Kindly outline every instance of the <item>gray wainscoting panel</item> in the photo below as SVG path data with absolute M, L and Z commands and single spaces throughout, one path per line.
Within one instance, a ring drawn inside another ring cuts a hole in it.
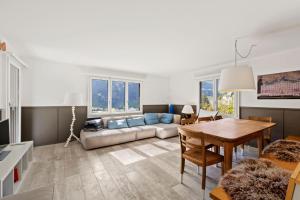
M 245 119 L 249 118 L 247 117 L 250 116 L 271 116 L 276 125 L 272 130 L 272 141 L 285 138 L 286 136 L 290 134 L 295 135 L 300 135 L 300 125 L 299 121 L 300 117 L 300 109 L 296 109 L 274 108 L 252 107 L 241 107 L 240 110 L 240 118 Z M 250 144 L 254 146 L 255 142 L 252 141 Z
M 71 120 L 72 120 L 71 107 L 66 107 L 54 106 L 52 107 L 22 107 L 22 116 L 21 135 L 22 141 L 30 140 L 34 140 L 35 146 L 51 144 L 67 141 L 66 140 L 69 135 Z M 85 121 L 87 117 L 87 106 L 76 107 L 76 119 L 74 129 L 74 133 L 79 136 L 80 131 L 83 127 Z
M 169 108 L 168 104 L 163 104 L 165 105 L 143 105 L 143 113 L 168 113 Z
M 285 138 L 287 135 L 296 135 L 300 136 L 300 109 L 288 109 L 284 110 L 284 130 L 285 128 L 284 134 Z
M 52 144 L 57 143 L 58 135 L 58 121 L 57 119 L 58 115 L 57 110 L 56 108 L 46 107 L 35 107 L 31 108 L 23 108 L 22 111 L 22 126 L 21 131 L 22 141 L 29 140 L 34 140 L 34 144 L 37 145 L 41 145 Z

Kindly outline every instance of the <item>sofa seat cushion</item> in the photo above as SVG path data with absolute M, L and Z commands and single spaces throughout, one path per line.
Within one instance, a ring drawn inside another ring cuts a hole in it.
M 86 132 L 82 131 L 80 134 L 81 143 L 85 149 L 91 149 L 96 148 L 113 145 L 132 141 L 136 140 L 136 134 L 138 130 L 135 126 L 131 128 L 113 129 L 104 129 L 99 131 L 93 132 Z
M 173 124 L 175 123 L 168 124 L 164 124 L 160 123 L 160 124 L 151 125 L 151 126 L 156 128 L 156 136 L 159 138 L 164 139 L 170 137 L 177 136 L 178 134 L 177 126 L 178 128 L 179 124 Z
M 147 138 L 155 137 L 156 133 L 156 128 L 150 125 L 145 125 L 147 126 L 143 126 L 135 127 L 139 129 L 137 132 L 137 140 Z

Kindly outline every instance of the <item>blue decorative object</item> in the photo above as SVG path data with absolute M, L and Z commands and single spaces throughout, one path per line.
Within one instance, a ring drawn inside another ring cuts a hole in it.
M 169 104 L 169 113 L 174 114 L 175 114 L 175 108 L 173 104 Z
M 145 124 L 144 117 L 131 117 L 133 118 L 129 118 L 125 119 L 127 120 L 127 123 L 129 127 L 144 126 Z
M 146 124 L 148 125 L 157 124 L 159 123 L 159 119 L 157 113 L 145 113 L 144 115 Z
M 160 122 L 165 124 L 169 124 L 172 123 L 173 119 L 173 114 L 165 113 L 163 113 L 160 119 Z
M 108 121 L 108 129 L 117 129 L 124 128 L 128 128 L 128 125 L 126 119 L 112 119 Z

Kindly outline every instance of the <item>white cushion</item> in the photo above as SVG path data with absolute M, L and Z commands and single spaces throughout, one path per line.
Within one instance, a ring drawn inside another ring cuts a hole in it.
M 136 134 L 137 140 L 147 138 L 155 137 L 156 133 L 156 128 L 150 125 L 145 125 L 147 126 L 139 126 L 134 128 L 138 128 L 139 130 L 137 132 L 137 136 Z
M 160 123 L 160 124 L 151 125 L 151 126 L 156 128 L 156 136 L 162 139 L 164 139 L 170 137 L 177 136 L 178 134 L 177 126 L 178 128 L 179 124 L 172 123 L 170 124 L 164 124 Z

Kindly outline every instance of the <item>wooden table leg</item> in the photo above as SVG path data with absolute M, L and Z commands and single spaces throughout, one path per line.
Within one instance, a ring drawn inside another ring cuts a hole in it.
M 263 148 L 264 137 L 263 132 L 262 132 L 257 139 L 257 146 L 259 154 L 259 157 L 261 157 L 262 153 L 264 146 Z
M 232 158 L 233 148 L 233 144 L 231 143 L 224 143 L 224 173 L 225 173 L 232 168 Z

